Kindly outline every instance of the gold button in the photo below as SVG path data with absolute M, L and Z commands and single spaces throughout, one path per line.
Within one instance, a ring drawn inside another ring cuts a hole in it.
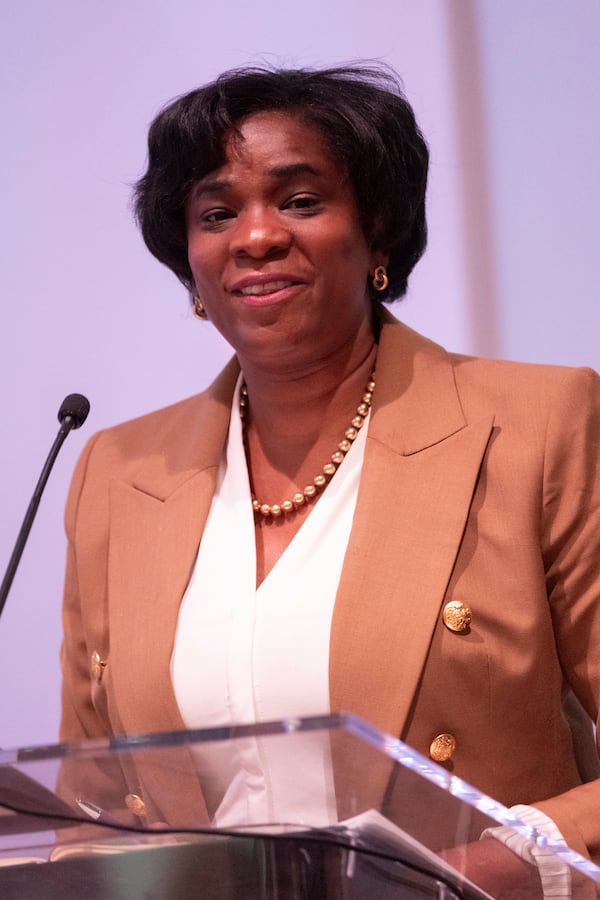
M 448 733 L 444 733 L 437 736 L 432 742 L 429 749 L 430 757 L 436 762 L 444 762 L 449 760 L 452 756 L 457 746 L 455 737 Z
M 446 604 L 443 611 L 443 620 L 446 627 L 453 632 L 464 632 L 468 630 L 472 619 L 472 613 L 470 608 L 458 600 L 453 600 Z
M 97 651 L 94 651 L 91 656 L 91 675 L 93 679 L 99 683 L 101 682 L 104 670 L 107 664 L 105 660 L 102 659 Z
M 137 816 L 144 816 L 146 813 L 146 805 L 142 798 L 136 794 L 127 794 L 125 797 L 125 802 L 128 810 Z

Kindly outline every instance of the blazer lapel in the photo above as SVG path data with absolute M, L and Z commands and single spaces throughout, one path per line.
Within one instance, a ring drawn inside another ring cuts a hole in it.
M 355 712 L 392 736 L 401 736 L 425 660 L 464 529 L 482 460 L 492 429 L 492 417 L 467 425 L 459 403 L 450 360 L 445 351 L 398 324 L 382 329 L 373 408 L 355 516 L 334 611 L 330 653 L 331 709 Z
M 183 730 L 185 726 L 180 714 L 170 678 L 170 661 L 180 602 L 195 560 L 200 532 L 209 510 L 217 470 L 216 465 L 195 474 L 163 501 L 130 485 L 115 481 L 110 492 L 112 506 L 109 567 L 109 611 L 111 634 L 110 660 L 114 702 L 125 733 L 132 735 Z M 176 826 L 198 827 L 206 824 L 208 818 L 204 799 L 192 758 L 185 746 L 138 751 L 131 759 L 134 780 L 129 789 L 144 797 L 147 822 L 166 822 Z M 133 533 L 131 523 L 137 525 Z
M 130 734 L 183 728 L 169 677 L 170 659 L 180 603 L 195 560 L 200 533 L 209 511 L 217 470 L 216 466 L 199 472 L 165 500 L 160 500 L 128 484 L 114 482 L 111 487 L 111 524 L 109 570 L 109 612 L 111 632 L 111 665 L 119 716 L 125 731 Z
M 191 573 L 214 492 L 219 463 L 228 427 L 232 395 L 239 368 L 233 360 L 207 392 L 166 412 L 156 437 L 156 445 L 149 448 L 143 465 L 130 483 L 114 481 L 111 486 L 111 519 L 109 545 L 108 578 L 112 696 L 114 718 L 128 735 L 184 729 L 170 678 L 170 663 L 180 603 Z M 147 821 L 164 821 L 180 827 L 197 827 L 207 825 L 208 816 L 193 757 L 186 746 L 138 752 L 132 760 L 136 783 L 132 788 L 145 796 Z
M 131 483 L 115 482 L 111 485 L 111 521 L 108 581 L 112 679 L 119 718 L 127 734 L 184 728 L 169 676 L 170 662 L 180 603 L 194 565 L 201 536 L 212 501 L 221 454 L 228 427 L 232 393 L 238 370 L 237 364 L 232 362 L 208 391 L 183 408 L 180 417 L 173 418 Z

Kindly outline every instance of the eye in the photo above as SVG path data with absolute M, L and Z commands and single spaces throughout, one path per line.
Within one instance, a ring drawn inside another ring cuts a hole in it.
M 201 223 L 206 226 L 217 226 L 236 216 L 232 210 L 225 208 L 212 208 L 201 213 L 200 218 Z
M 317 196 L 308 194 L 298 194 L 290 198 L 283 206 L 283 208 L 306 214 L 311 214 L 316 212 L 320 204 L 320 200 Z

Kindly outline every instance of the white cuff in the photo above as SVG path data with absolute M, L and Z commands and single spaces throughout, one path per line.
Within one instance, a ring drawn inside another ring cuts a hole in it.
M 552 852 L 527 839 L 506 826 L 485 829 L 481 837 L 492 837 L 498 840 L 524 860 L 538 867 L 543 893 L 544 900 L 572 900 L 570 868 Z M 534 828 L 554 843 L 561 843 L 567 848 L 564 838 L 553 820 L 536 808 L 521 804 L 511 807 L 511 811 L 525 824 Z

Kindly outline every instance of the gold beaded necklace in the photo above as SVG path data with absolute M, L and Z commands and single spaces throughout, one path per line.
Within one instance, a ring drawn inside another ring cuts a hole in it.
M 338 449 L 331 455 L 330 460 L 322 468 L 322 473 L 316 475 L 311 483 L 302 490 L 294 494 L 291 499 L 285 499 L 279 504 L 261 503 L 252 493 L 252 505 L 254 513 L 266 519 L 271 518 L 278 518 L 292 513 L 304 505 L 315 499 L 333 476 L 348 452 L 362 427 L 369 412 L 375 387 L 375 370 L 373 370 L 367 383 L 365 392 L 348 429 L 345 431 L 343 440 L 338 444 Z M 245 428 L 245 422 L 248 403 L 248 395 L 245 381 L 240 388 L 239 408 L 243 431 Z

